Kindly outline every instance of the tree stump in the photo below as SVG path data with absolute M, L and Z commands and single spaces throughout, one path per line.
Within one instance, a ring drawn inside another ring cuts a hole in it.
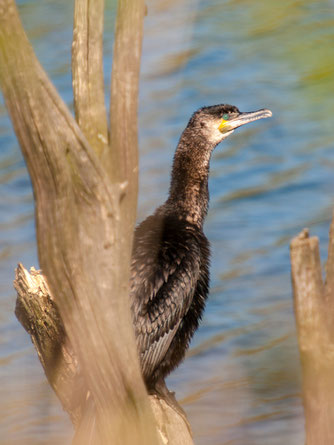
M 332 445 L 334 441 L 334 292 L 334 218 L 331 225 L 326 277 L 325 283 L 323 281 L 319 250 L 319 242 L 317 237 L 309 237 L 309 233 L 306 228 L 296 237 L 292 241 L 290 246 L 291 258 L 291 268 L 295 313 L 303 378 L 303 401 L 305 417 L 306 437 L 306 445 Z

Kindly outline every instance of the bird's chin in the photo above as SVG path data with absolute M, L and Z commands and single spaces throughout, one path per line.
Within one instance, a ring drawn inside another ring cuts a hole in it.
M 226 139 L 227 137 L 231 135 L 234 131 L 234 129 L 227 131 L 223 133 L 222 134 L 222 140 Z

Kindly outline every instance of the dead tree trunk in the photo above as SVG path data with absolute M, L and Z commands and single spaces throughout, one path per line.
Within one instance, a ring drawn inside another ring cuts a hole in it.
M 334 218 L 331 227 L 328 257 L 325 283 L 323 283 L 318 238 L 310 237 L 306 229 L 291 242 L 291 265 L 295 312 L 303 377 L 303 400 L 306 429 L 306 445 L 329 445 L 334 444 L 334 308 Z
M 50 384 L 56 393 L 64 408 L 69 414 L 74 425 L 77 426 L 82 418 L 85 399 L 89 394 L 81 375 L 77 360 L 68 341 L 64 341 L 64 332 L 58 310 L 44 276 L 33 268 L 29 272 L 19 263 L 14 284 L 18 294 L 16 309 L 16 314 L 21 323 L 31 337 Z M 152 395 L 149 399 L 157 427 L 158 434 L 163 444 L 189 445 L 193 444 L 188 423 L 162 399 Z
M 155 444 L 164 439 L 166 443 L 185 443 L 162 423 L 158 431 L 140 372 L 129 305 L 129 270 L 137 191 L 137 160 L 136 123 L 138 82 L 144 1 L 119 0 L 119 15 L 117 20 L 116 41 L 119 47 L 115 62 L 127 83 L 131 79 L 131 86 L 124 85 L 117 97 L 119 114 L 111 113 L 111 129 L 119 127 L 128 132 L 108 139 L 107 123 L 103 96 L 102 47 L 103 0 L 97 0 L 93 5 L 87 0 L 76 0 L 72 64 L 76 115 L 75 121 L 38 62 L 21 25 L 14 0 L 0 0 L 0 83 L 8 110 L 31 176 L 36 204 L 36 217 L 39 260 L 45 277 L 19 269 L 16 282 L 18 293 L 17 316 L 32 338 L 50 383 L 76 426 L 75 444 Z M 185 436 L 191 441 L 186 423 L 181 423 L 175 411 L 171 416 L 178 419 Z M 117 63 L 117 58 L 122 56 L 126 63 Z M 168 410 L 161 403 L 163 416 Z M 122 96 L 125 87 L 128 95 Z

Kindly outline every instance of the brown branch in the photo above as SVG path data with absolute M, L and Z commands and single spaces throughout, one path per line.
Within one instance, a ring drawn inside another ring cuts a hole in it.
M 156 435 L 144 384 L 141 377 L 129 308 L 128 287 L 129 262 L 119 261 L 123 256 L 130 258 L 131 240 L 127 240 L 120 220 L 119 205 L 121 197 L 121 186 L 116 183 L 111 186 L 95 154 L 39 64 L 22 28 L 13 0 L 0 0 L 0 81 L 8 110 L 14 125 L 30 174 L 36 199 L 37 237 L 40 263 L 56 300 L 65 329 L 95 404 L 95 417 L 99 432 L 94 443 L 105 443 L 113 438 L 113 443 L 132 444 L 135 437 L 138 444 L 154 443 Z
M 115 164 L 112 167 L 114 176 L 120 178 L 121 182 L 130 177 L 131 179 L 136 177 L 133 170 L 137 168 L 137 143 L 138 139 L 137 134 L 137 119 L 138 97 L 140 64 L 145 6 L 144 0 L 139 0 L 135 2 L 131 0 L 118 0 L 118 7 L 116 25 L 111 85 L 110 110 L 111 151 L 110 155 Z
M 57 394 L 70 387 L 72 380 L 83 379 L 83 391 L 78 383 L 81 395 L 77 400 L 69 390 L 60 399 L 78 425 L 74 442 L 80 444 L 158 444 L 161 440 L 168 443 L 186 443 L 189 432 L 183 438 L 178 429 L 168 428 L 175 421 L 161 401 L 155 409 L 164 417 L 164 425 L 158 436 L 139 366 L 129 305 L 129 273 L 137 184 L 136 147 L 131 138 L 126 138 L 124 157 L 117 155 L 117 175 L 110 181 L 96 154 L 50 82 L 37 60 L 24 32 L 13 0 L 0 0 L 0 81 L 7 107 L 28 166 L 35 194 L 38 249 L 40 262 L 56 304 L 41 291 L 43 285 L 38 285 L 38 292 L 45 296 L 40 306 L 22 297 L 17 307 L 18 316 L 31 334 L 48 377 Z M 120 113 L 118 118 L 132 124 L 130 134 L 136 134 L 136 100 L 132 93 L 138 82 L 141 30 L 138 37 L 134 25 L 140 25 L 142 1 L 133 3 L 120 0 L 120 20 L 117 26 L 124 45 L 126 38 L 122 24 L 126 23 L 129 35 L 135 34 L 133 43 L 136 71 L 130 61 L 133 82 L 128 91 L 120 86 L 119 94 L 128 93 L 123 100 L 127 113 Z M 22 292 L 28 281 L 24 285 L 17 279 L 17 286 Z M 58 373 L 53 372 L 55 351 Z M 52 337 L 42 330 L 49 325 Z M 80 375 L 74 367 L 75 363 L 80 363 Z M 79 414 L 73 413 L 78 402 L 80 406 Z M 66 331 L 66 342 L 59 344 L 63 338 Z M 130 27 L 128 20 L 130 16 L 134 21 Z M 119 64 L 126 72 L 127 64 Z M 122 148 L 118 139 L 117 149 Z
M 19 321 L 30 336 L 49 382 L 61 402 L 63 407 L 69 414 L 73 423 L 77 424 L 81 417 L 81 407 L 80 392 L 84 393 L 84 388 L 79 388 L 78 364 L 71 347 L 66 337 L 60 316 L 45 279 L 41 273 L 33 268 L 28 272 L 20 263 L 15 272 L 14 286 L 18 294 L 15 313 Z
M 104 0 L 75 0 L 72 52 L 72 78 L 75 112 L 77 121 L 81 129 L 89 142 L 99 156 L 108 145 L 108 127 L 104 96 L 103 57 L 103 20 Z
M 64 408 L 71 416 L 73 423 L 77 424 L 81 422 L 83 412 L 82 408 L 86 398 L 88 390 L 78 370 L 78 363 L 70 345 L 66 338 L 59 315 L 58 310 L 47 284 L 44 276 L 33 268 L 29 272 L 20 264 L 16 270 L 15 287 L 18 293 L 16 308 L 16 315 L 25 329 L 31 337 L 50 384 L 61 401 Z M 161 443 L 173 445 L 193 445 L 192 439 L 188 424 L 178 410 L 174 409 L 163 400 L 155 396 L 149 396 L 150 403 L 156 422 Z M 56 357 L 56 370 L 55 367 L 55 355 Z M 78 444 L 80 442 L 77 436 Z
M 118 4 L 112 72 L 110 106 L 110 152 L 105 155 L 106 168 L 111 176 L 113 182 L 127 182 L 127 187 L 121 207 L 121 216 L 126 228 L 133 225 L 136 217 L 138 178 L 138 139 L 137 116 L 140 64 L 145 7 L 144 0 L 118 0 Z

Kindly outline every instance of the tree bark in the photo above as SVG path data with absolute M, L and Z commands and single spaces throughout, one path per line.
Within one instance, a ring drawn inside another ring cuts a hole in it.
M 30 335 L 51 386 L 55 391 L 63 406 L 70 416 L 72 421 L 76 426 L 80 423 L 83 413 L 83 398 L 89 396 L 89 391 L 81 377 L 78 367 L 78 363 L 69 342 L 65 342 L 64 332 L 58 310 L 44 276 L 33 268 L 28 272 L 20 263 L 16 270 L 16 277 L 14 283 L 18 295 L 15 313 L 23 326 Z M 193 445 L 190 429 L 188 424 L 182 416 L 162 399 L 153 395 L 148 397 L 154 415 L 160 442 L 166 445 Z
M 330 445 L 334 443 L 334 385 L 333 374 L 334 370 L 333 315 L 333 297 L 332 286 L 334 274 L 333 263 L 333 221 L 332 224 L 329 249 L 329 259 L 327 265 L 327 278 L 325 286 L 323 283 L 318 238 L 309 236 L 307 229 L 291 241 L 291 267 L 295 312 L 303 377 L 303 401 L 305 417 L 306 437 L 306 445 Z
M 137 117 L 139 82 L 141 49 L 142 45 L 143 23 L 145 8 L 144 0 L 138 0 L 134 2 L 130 0 L 119 0 L 116 27 L 111 85 L 110 108 L 110 151 L 105 153 L 104 160 L 108 171 L 113 182 L 127 182 L 127 191 L 121 210 L 121 218 L 126 227 L 136 217 L 138 180 L 138 128 Z
M 94 55 L 94 51 L 102 51 L 102 0 L 98 4 L 96 15 L 92 14 L 92 4 L 77 0 L 73 49 L 74 93 L 78 125 L 57 93 L 35 56 L 21 25 L 14 0 L 0 0 L 0 82 L 8 110 L 30 173 L 36 204 L 36 217 L 39 260 L 48 284 L 37 272 L 29 274 L 19 267 L 16 284 L 19 295 L 16 314 L 31 336 L 49 381 L 76 426 L 75 444 L 125 444 L 191 443 L 188 427 L 159 399 L 150 405 L 140 371 L 129 305 L 129 268 L 136 208 L 137 184 L 137 98 L 143 12 L 143 1 L 119 0 L 115 53 L 115 73 L 112 89 L 113 103 L 111 113 L 111 150 L 106 147 L 106 128 L 103 95 L 102 54 Z M 157 431 L 151 407 L 163 421 L 162 427 Z M 122 52 L 131 49 L 127 58 Z M 99 91 L 93 98 L 94 87 Z
M 86 138 L 99 156 L 108 145 L 108 130 L 107 117 L 104 98 L 103 53 L 103 36 L 104 0 L 76 0 L 75 4 L 73 34 L 72 53 L 72 80 L 74 99 L 74 104 L 76 119 Z
M 126 239 L 120 216 L 120 203 L 123 191 L 120 183 L 111 184 L 94 152 L 39 64 L 22 28 L 14 2 L 10 0 L 0 0 L 0 80 L 8 110 L 14 125 L 31 178 L 36 200 L 36 214 L 38 249 L 40 263 L 57 303 L 66 333 L 81 367 L 83 376 L 89 388 L 94 405 L 94 417 L 97 425 L 95 443 L 108 443 L 112 438 L 114 443 L 153 443 L 157 440 L 154 424 L 139 366 L 129 306 L 128 287 L 129 264 L 119 260 L 123 256 L 130 257 L 131 241 Z
M 73 424 L 77 425 L 82 415 L 82 400 L 80 400 L 80 389 L 84 394 L 84 388 L 79 386 L 80 376 L 78 372 L 78 362 L 69 343 L 66 339 L 64 328 L 57 308 L 46 281 L 41 272 L 31 268 L 30 274 L 20 263 L 16 269 L 14 285 L 18 295 L 15 312 L 18 319 L 30 336 L 49 382 L 61 402 L 64 409 L 69 414 Z

